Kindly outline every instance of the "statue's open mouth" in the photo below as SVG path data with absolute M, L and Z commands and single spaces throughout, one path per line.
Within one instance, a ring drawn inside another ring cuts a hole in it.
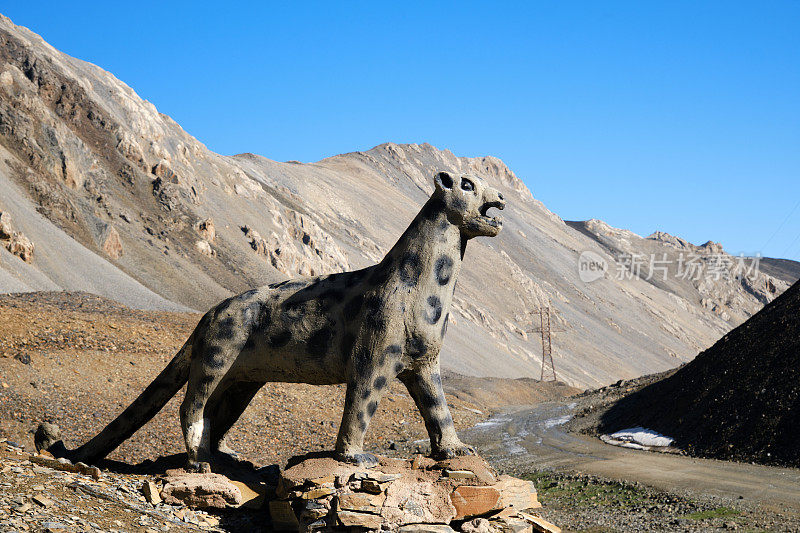
M 503 210 L 505 206 L 505 203 L 500 201 L 493 201 L 484 203 L 479 209 L 479 212 L 482 217 L 485 218 L 488 223 L 493 226 L 499 226 L 503 224 L 499 217 L 492 217 L 487 214 L 488 210 L 494 207 L 500 210 Z

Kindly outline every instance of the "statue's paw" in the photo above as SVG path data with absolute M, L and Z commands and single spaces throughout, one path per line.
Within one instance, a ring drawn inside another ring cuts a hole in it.
M 34 441 L 37 452 L 46 451 L 58 443 L 62 439 L 60 430 L 58 426 L 54 424 L 45 422 L 40 424 L 37 429 L 34 436 Z
M 372 468 L 378 465 L 379 461 L 377 457 L 370 453 L 363 452 L 359 453 L 336 453 L 336 459 L 340 461 L 349 463 L 364 468 Z
M 188 472 L 205 474 L 206 473 L 211 473 L 212 471 L 210 463 L 203 461 L 189 461 L 187 464 L 186 471 Z
M 459 443 L 459 444 L 452 446 L 442 448 L 433 452 L 432 457 L 436 460 L 444 460 L 453 458 L 458 456 L 477 455 L 475 448 L 467 444 Z

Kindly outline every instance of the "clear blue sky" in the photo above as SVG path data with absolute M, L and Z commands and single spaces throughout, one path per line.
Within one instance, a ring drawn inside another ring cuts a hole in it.
M 384 141 L 427 143 L 467 156 L 494 155 L 501 157 L 548 207 L 565 219 L 599 218 L 644 235 L 660 229 L 697 242 L 720 240 L 728 251 L 800 258 L 800 2 L 638 2 L 403 3 L 363 2 L 344 7 L 306 2 L 280 4 L 176 2 L 73 2 L 11 2 L 1 8 L 14 22 L 31 28 L 60 50 L 99 65 L 115 74 L 210 148 L 224 154 L 254 152 L 274 159 L 312 161 L 338 153 L 367 149 Z

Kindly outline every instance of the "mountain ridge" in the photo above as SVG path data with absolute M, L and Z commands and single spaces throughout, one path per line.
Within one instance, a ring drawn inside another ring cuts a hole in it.
M 205 309 L 231 294 L 288 277 L 323 274 L 366 266 L 379 260 L 405 228 L 433 189 L 431 175 L 438 170 L 477 173 L 506 195 L 505 229 L 497 239 L 476 239 L 468 248 L 442 357 L 444 366 L 461 374 L 504 377 L 539 376 L 541 357 L 537 338 L 529 335 L 539 305 L 552 305 L 555 320 L 565 331 L 554 336 L 558 376 L 573 385 L 594 386 L 669 368 L 686 361 L 785 289 L 788 282 L 762 273 L 747 282 L 735 278 L 710 281 L 615 279 L 610 273 L 592 282 L 581 281 L 577 265 L 582 252 L 591 251 L 612 265 L 621 253 L 674 253 L 672 247 L 596 223 L 574 227 L 546 208 L 506 164 L 496 157 L 460 157 L 427 144 L 384 143 L 369 150 L 331 156 L 312 163 L 278 162 L 256 154 L 221 155 L 213 152 L 106 70 L 58 52 L 35 34 L 0 17 L 0 195 L 0 209 L 35 246 L 30 263 L 0 248 L 0 292 L 63 289 L 93 292 L 135 306 L 162 309 Z

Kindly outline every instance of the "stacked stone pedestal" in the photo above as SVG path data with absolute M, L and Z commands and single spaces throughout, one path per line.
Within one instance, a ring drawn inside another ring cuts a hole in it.
M 444 533 L 458 531 L 465 533 L 525 533 L 534 531 L 560 533 L 560 529 L 537 516 L 534 510 L 540 506 L 534 483 L 505 475 L 499 475 L 479 456 L 460 457 L 438 462 L 418 454 L 409 460 L 380 457 L 379 466 L 368 469 L 337 461 L 328 455 L 310 454 L 293 458 L 282 473 L 276 464 L 256 470 L 251 463 L 216 465 L 220 471 L 211 472 L 207 462 L 201 473 L 192 473 L 181 469 L 169 470 L 155 479 L 145 479 L 142 488 L 144 499 L 152 504 L 184 505 L 194 509 L 230 509 L 245 508 L 261 515 L 263 509 L 268 509 L 272 529 L 278 531 L 384 531 Z M 61 466 L 61 461 L 38 455 L 36 461 Z M 61 469 L 80 468 L 67 462 Z
M 386 530 L 406 532 L 438 532 L 461 531 L 486 532 L 502 531 L 519 532 L 544 530 L 535 521 L 545 522 L 524 512 L 540 507 L 533 483 L 504 475 L 498 476 L 482 458 L 476 456 L 456 458 L 439 462 L 419 455 L 410 460 L 380 458 L 379 466 L 369 469 L 361 468 L 326 457 L 295 458 L 281 475 L 275 498 L 268 503 L 274 529 L 286 531 L 369 531 Z M 547 531 L 559 531 L 553 526 Z

